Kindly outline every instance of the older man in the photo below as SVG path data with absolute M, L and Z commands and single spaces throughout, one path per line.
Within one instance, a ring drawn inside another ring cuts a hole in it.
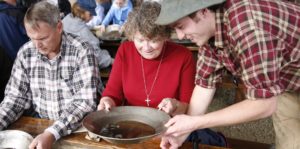
M 0 129 L 4 128 L 19 118 L 26 109 L 32 108 L 38 117 L 48 119 L 55 120 L 54 124 L 48 128 L 41 134 L 36 137 L 31 144 L 29 148 L 51 148 L 52 143 L 62 136 L 67 135 L 79 127 L 82 119 L 87 113 L 96 109 L 96 101 L 98 98 L 97 90 L 101 82 L 97 65 L 93 52 L 93 48 L 86 42 L 75 36 L 63 32 L 63 27 L 60 18 L 60 14 L 57 7 L 47 2 L 43 1 L 35 4 L 28 9 L 24 19 L 26 31 L 31 41 L 21 47 L 14 64 L 11 77 L 6 88 L 4 101 L 0 104 Z
M 182 136 L 176 141 L 169 139 L 164 139 L 162 143 L 162 147 L 169 143 L 178 147 L 182 142 L 184 137 L 189 133 L 195 129 L 231 125 L 246 122 L 263 118 L 273 115 L 273 121 L 276 134 L 276 148 L 296 149 L 300 148 L 300 52 L 300 6 L 286 1 L 261 0 L 215 0 L 163 0 L 160 15 L 156 22 L 159 24 L 169 24 L 174 27 L 179 38 L 188 38 L 200 46 L 197 67 L 196 84 L 189 107 L 189 114 L 194 116 L 189 116 L 183 115 L 172 118 L 166 125 L 168 128 L 166 135 L 173 136 Z M 227 69 L 234 75 L 241 78 L 247 89 L 246 96 L 247 98 L 241 102 L 217 111 L 205 114 L 206 110 L 212 99 L 215 92 L 215 84 L 221 80 L 223 69 Z

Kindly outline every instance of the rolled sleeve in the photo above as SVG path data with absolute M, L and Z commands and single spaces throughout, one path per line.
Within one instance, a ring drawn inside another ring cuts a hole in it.
M 197 69 L 195 80 L 195 84 L 201 86 L 205 88 L 216 88 L 216 84 L 219 82 L 221 82 L 221 77 L 223 66 L 218 59 L 216 53 L 213 49 L 208 46 L 203 46 L 205 47 L 199 48 L 198 54 Z

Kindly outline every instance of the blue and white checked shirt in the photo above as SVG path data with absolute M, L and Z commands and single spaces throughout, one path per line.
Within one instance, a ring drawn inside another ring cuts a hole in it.
M 51 132 L 57 140 L 62 136 L 69 134 L 81 125 L 81 121 L 86 114 L 96 109 L 97 91 L 102 85 L 95 57 L 92 51 L 94 49 L 86 42 L 84 42 L 77 37 L 69 34 L 63 33 L 62 35 L 61 50 L 57 57 L 51 60 L 39 53 L 32 42 L 30 41 L 21 47 L 14 64 L 11 77 L 6 88 L 4 101 L 0 104 L 0 130 L 6 127 L 11 123 L 18 119 L 23 113 L 25 109 L 29 109 L 32 105 L 34 110 L 38 113 L 41 118 L 55 120 L 54 124 L 45 130 Z

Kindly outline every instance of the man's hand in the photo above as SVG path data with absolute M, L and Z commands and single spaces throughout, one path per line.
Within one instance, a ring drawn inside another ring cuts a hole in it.
M 181 147 L 184 141 L 185 141 L 189 134 L 185 134 L 183 135 L 178 137 L 170 136 L 172 135 L 168 136 L 163 136 L 161 139 L 160 147 L 163 149 L 176 149 L 180 147 L 180 145 Z
M 193 131 L 197 129 L 198 129 L 197 124 L 200 124 L 197 120 L 198 117 L 196 116 L 180 115 L 176 115 L 176 116 L 169 120 L 165 125 L 165 126 L 169 128 L 167 130 L 164 134 L 168 136 L 171 135 L 175 137 L 181 136 L 185 134 L 189 134 Z
M 55 138 L 54 135 L 49 132 L 46 131 L 41 134 L 40 134 L 36 137 L 34 139 L 29 146 L 29 149 L 50 149 L 52 148 L 52 144 L 55 142 Z

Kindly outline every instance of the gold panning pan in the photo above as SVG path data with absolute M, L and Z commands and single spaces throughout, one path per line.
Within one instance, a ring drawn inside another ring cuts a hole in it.
M 109 112 L 105 111 L 99 111 L 93 112 L 89 114 L 85 117 L 83 121 L 83 125 L 88 131 L 88 136 L 98 137 L 103 139 L 111 143 L 122 144 L 127 144 L 138 143 L 146 139 L 148 139 L 158 135 L 165 131 L 164 125 L 170 118 L 170 116 L 164 112 L 154 108 L 134 106 L 121 106 L 112 108 Z

